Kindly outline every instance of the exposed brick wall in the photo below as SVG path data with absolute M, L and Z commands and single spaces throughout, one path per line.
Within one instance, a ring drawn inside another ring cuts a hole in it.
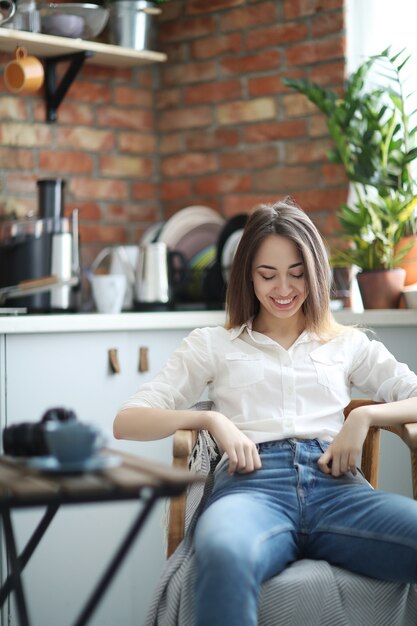
M 16 209 L 20 215 L 37 210 L 36 179 L 62 176 L 67 180 L 66 201 L 67 212 L 76 206 L 80 209 L 83 263 L 88 264 L 103 245 L 137 242 L 142 231 L 151 223 L 191 204 L 205 204 L 228 216 L 251 209 L 256 203 L 274 200 L 289 192 L 305 207 L 325 234 L 330 236 L 336 226 L 335 211 L 346 198 L 348 185 L 340 168 L 328 164 L 325 154 L 330 144 L 323 118 L 305 98 L 283 87 L 282 76 L 307 77 L 326 85 L 340 87 L 344 74 L 344 0 L 173 0 L 165 5 L 159 27 L 159 49 L 169 54 L 167 64 L 116 69 L 86 64 L 59 109 L 57 123 L 47 124 L 42 96 L 12 96 L 0 81 L 0 214 Z M 2 67 L 11 57 L 3 53 L 0 58 Z
M 160 68 L 160 81 L 156 96 L 160 156 L 161 196 L 166 216 L 187 205 L 201 203 L 215 208 L 227 216 L 248 210 L 261 201 L 271 201 L 290 193 L 311 213 L 314 220 L 327 236 L 335 229 L 335 211 L 347 197 L 347 185 L 343 170 L 326 162 L 326 151 L 331 145 L 323 116 L 304 97 L 284 87 L 282 77 L 307 77 L 324 85 L 340 88 L 345 72 L 344 0 L 175 0 L 164 7 L 164 21 L 159 25 L 160 49 L 168 54 L 169 61 Z

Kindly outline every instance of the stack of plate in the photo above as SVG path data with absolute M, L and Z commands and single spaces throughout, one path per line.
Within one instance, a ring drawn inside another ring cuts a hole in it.
M 204 300 L 202 289 L 204 279 L 207 269 L 216 257 L 218 239 L 225 222 L 224 218 L 211 208 L 203 206 L 191 206 L 183 209 L 172 216 L 165 224 L 159 225 L 154 225 L 146 231 L 141 241 L 141 245 L 154 241 L 164 242 L 170 250 L 180 252 L 186 259 L 189 272 L 189 278 L 182 292 L 176 295 L 178 300 L 194 302 Z

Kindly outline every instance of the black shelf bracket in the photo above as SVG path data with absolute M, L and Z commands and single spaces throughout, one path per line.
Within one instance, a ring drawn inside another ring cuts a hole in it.
M 44 59 L 45 67 L 45 89 L 46 111 L 46 120 L 49 122 L 55 122 L 57 119 L 57 110 L 76 76 L 81 69 L 86 59 L 95 54 L 91 51 L 79 51 L 81 52 L 67 54 L 53 57 L 48 57 Z M 69 61 L 69 65 L 66 71 L 58 85 L 56 79 L 56 67 L 58 63 Z

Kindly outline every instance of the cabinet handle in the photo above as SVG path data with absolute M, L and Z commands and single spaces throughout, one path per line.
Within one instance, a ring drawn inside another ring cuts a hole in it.
M 121 371 L 118 355 L 118 350 L 115 348 L 108 350 L 108 356 L 110 368 L 113 373 L 120 373 Z
M 139 362 L 138 371 L 142 373 L 145 372 L 149 371 L 149 360 L 148 355 L 149 351 L 148 347 L 140 347 L 139 350 Z

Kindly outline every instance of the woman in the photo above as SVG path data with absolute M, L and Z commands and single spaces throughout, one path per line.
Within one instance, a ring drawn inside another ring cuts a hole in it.
M 355 467 L 369 426 L 417 422 L 417 376 L 392 356 L 379 341 L 370 341 L 362 331 L 337 325 L 329 310 L 330 272 L 327 255 L 319 233 L 307 215 L 288 198 L 271 206 L 261 207 L 250 216 L 234 258 L 227 294 L 227 327 L 198 329 L 191 333 L 152 382 L 144 385 L 121 409 L 113 425 L 116 438 L 151 439 L 165 437 L 182 428 L 208 429 L 224 453 L 216 470 L 213 491 L 198 522 L 194 538 L 197 566 L 196 609 L 198 626 L 248 626 L 257 624 L 257 601 L 261 584 L 300 558 L 323 559 L 360 574 L 385 580 L 417 583 L 417 501 L 372 489 Z M 352 387 L 382 404 L 355 408 L 344 422 L 343 409 L 349 402 Z M 206 387 L 216 411 L 189 411 Z

